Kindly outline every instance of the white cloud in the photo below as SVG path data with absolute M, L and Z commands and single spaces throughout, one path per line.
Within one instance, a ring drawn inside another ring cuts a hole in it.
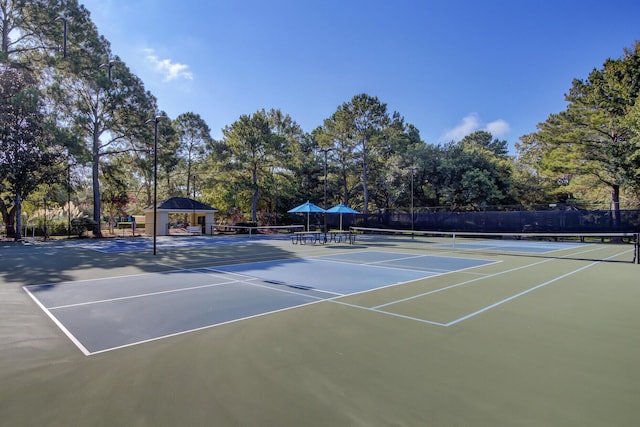
M 510 126 L 505 120 L 499 119 L 494 121 L 487 124 L 485 128 L 486 131 L 491 133 L 495 138 L 499 138 L 505 136 L 510 130 Z
M 498 138 L 503 136 L 510 131 L 510 126 L 505 120 L 500 119 L 487 123 L 486 125 L 482 122 L 477 113 L 471 113 L 466 116 L 452 129 L 447 129 L 443 135 L 439 138 L 439 142 L 459 141 L 469 134 L 479 130 L 483 130 L 491 133 L 493 137 Z
M 181 78 L 189 80 L 193 80 L 193 74 L 188 70 L 189 66 L 185 64 L 177 63 L 172 62 L 170 59 L 160 59 L 153 49 L 145 49 L 146 59 L 153 64 L 155 70 L 164 76 L 164 81 L 167 82 Z
M 462 139 L 465 136 L 479 129 L 481 124 L 479 117 L 476 113 L 471 113 L 462 119 L 458 125 L 451 129 L 448 129 L 439 139 L 441 142 L 458 141 Z

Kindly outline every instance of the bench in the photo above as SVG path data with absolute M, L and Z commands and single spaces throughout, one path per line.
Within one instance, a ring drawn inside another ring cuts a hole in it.
M 202 227 L 198 225 L 199 226 L 187 226 L 187 229 L 186 227 L 187 233 L 188 233 L 192 235 L 202 235 Z

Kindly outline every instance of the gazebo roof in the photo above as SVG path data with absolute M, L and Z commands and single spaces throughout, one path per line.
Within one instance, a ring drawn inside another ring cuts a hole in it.
M 199 211 L 210 211 L 217 212 L 218 210 L 210 206 L 209 205 L 193 199 L 184 197 L 173 197 L 160 202 L 157 205 L 157 209 L 162 210 L 183 211 L 190 211 L 194 210 Z M 144 210 L 151 210 L 153 207 L 148 207 Z

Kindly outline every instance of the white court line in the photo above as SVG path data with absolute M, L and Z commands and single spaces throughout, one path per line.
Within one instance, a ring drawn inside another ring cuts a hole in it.
M 368 267 L 381 268 L 392 270 L 411 271 L 430 274 L 432 276 L 424 276 L 429 277 L 456 272 L 462 272 L 467 270 L 481 267 L 501 262 L 503 262 L 498 260 L 493 261 L 476 258 L 464 258 L 440 256 L 428 255 L 416 255 L 400 258 L 396 258 L 389 260 L 385 260 L 359 263 L 361 262 L 335 260 L 333 259 L 322 259 L 312 258 L 315 260 L 325 262 Z M 458 259 L 469 260 L 473 260 L 485 262 L 485 264 L 471 266 L 460 269 L 452 270 L 441 269 L 435 268 L 427 270 L 409 266 L 403 267 L 380 265 L 382 263 L 391 263 L 402 260 L 420 258 L 435 258 L 441 258 Z M 473 274 L 483 275 L 483 273 L 475 273 Z
M 445 326 L 451 326 L 475 316 L 524 295 L 562 279 L 587 269 L 604 261 L 611 259 L 628 252 L 630 252 L 627 250 L 606 258 L 602 261 L 596 261 L 582 267 L 540 284 L 504 299 L 467 315 L 446 324 Z
M 377 309 L 388 306 L 408 301 L 444 291 L 469 284 L 475 282 L 482 280 L 487 279 L 522 269 L 527 268 L 551 261 L 551 259 L 546 259 L 548 260 L 539 261 L 535 263 L 522 266 L 503 271 L 496 273 L 479 277 L 462 282 L 458 283 L 419 294 L 409 297 L 393 301 L 373 307 L 371 309 Z
M 114 350 L 128 347 L 188 333 L 246 320 L 289 310 L 294 309 L 329 300 L 330 298 L 311 295 L 304 293 L 270 287 L 250 282 L 264 280 L 246 275 L 242 280 L 233 280 L 225 282 L 157 292 L 102 300 L 98 301 L 46 308 L 26 287 L 23 287 L 28 294 L 47 315 L 80 350 L 85 356 L 89 356 Z M 260 287 L 277 292 L 293 294 L 297 296 L 301 296 L 316 300 L 310 302 L 294 305 L 280 309 L 269 311 L 196 328 L 156 337 L 119 346 L 107 348 L 99 351 L 91 352 L 56 318 L 50 310 L 93 304 L 129 299 L 190 290 L 217 286 L 231 283 L 238 283 L 253 286 Z M 189 269 L 174 267 L 178 271 L 195 271 L 200 272 L 206 268 Z M 318 292 L 323 292 L 327 294 L 334 294 L 328 291 L 314 290 Z M 218 271 L 227 274 L 231 272 Z M 200 274 L 207 274 L 205 271 Z M 337 295 L 338 298 L 344 295 Z
M 25 288 L 35 288 L 49 286 L 60 286 L 78 283 L 84 282 L 105 281 L 120 279 L 125 278 L 136 277 L 150 275 L 171 273 L 171 270 L 166 270 L 168 271 L 149 272 L 130 274 L 115 276 L 101 277 L 82 279 L 58 282 L 52 282 L 41 284 L 24 285 Z M 160 265 L 165 265 L 163 264 L 157 263 Z
M 632 250 L 626 250 L 608 257 L 601 261 L 596 261 L 587 265 L 546 282 L 535 286 L 510 297 L 447 323 L 436 322 L 390 312 L 379 310 L 379 308 L 391 305 L 441 291 L 449 289 L 480 280 L 493 277 L 498 275 L 541 264 L 547 262 L 562 259 L 560 258 L 549 259 L 508 270 L 496 274 L 474 279 L 457 284 L 427 292 L 422 294 L 384 304 L 374 307 L 367 307 L 344 303 L 337 301 L 331 301 L 334 302 L 369 311 L 376 311 L 385 314 L 431 324 L 448 327 L 473 317 L 507 302 L 561 279 L 591 267 L 602 262 L 630 252 Z M 592 249 L 565 256 L 566 257 L 579 255 L 583 253 L 591 252 L 598 249 Z
M 165 263 L 157 262 L 154 264 L 169 268 L 165 270 L 154 272 L 147 272 L 127 274 L 116 276 L 108 276 L 84 279 L 70 280 L 59 282 L 51 282 L 39 284 L 25 285 L 24 288 L 35 288 L 49 286 L 58 286 L 78 283 L 100 281 L 108 281 L 120 279 L 161 274 L 164 274 L 181 271 L 192 272 L 210 275 L 210 274 L 202 270 L 209 270 L 214 267 L 207 266 L 187 268 L 177 266 L 173 266 Z M 252 276 L 245 276 L 250 278 Z
M 327 300 L 332 298 L 341 297 L 345 296 L 345 294 L 324 290 L 317 288 L 309 288 L 308 290 L 311 292 L 325 293 L 323 294 L 333 295 L 333 297 L 325 297 L 315 296 L 304 293 L 293 291 L 286 289 L 282 289 L 276 288 L 258 283 L 247 283 L 247 285 L 264 288 L 275 291 L 280 292 L 288 293 L 301 296 L 322 300 Z M 291 287 L 293 285 L 287 285 L 286 283 L 282 285 Z M 267 281 L 264 279 L 258 279 L 261 281 Z
M 442 323 L 428 320 L 414 317 L 400 314 L 376 309 L 357 305 L 348 303 L 333 299 L 327 301 L 334 303 L 350 307 L 383 314 L 406 319 L 423 323 L 431 324 L 439 326 L 448 326 Z
M 76 345 L 85 356 L 91 355 L 91 353 L 64 325 L 64 324 L 57 319 L 30 291 L 27 287 L 22 287 L 27 293 L 43 311 L 63 332 L 71 341 L 72 343 Z
M 174 333 L 156 337 L 119 346 L 109 348 L 92 352 L 87 352 L 84 354 L 88 356 L 133 346 L 172 337 L 216 327 L 230 324 L 242 321 L 260 317 L 272 314 L 320 303 L 326 300 L 319 300 L 283 308 L 267 312 L 252 315 L 204 326 L 192 329 L 181 331 Z
M 257 283 L 250 283 L 256 281 L 269 282 L 269 280 L 262 278 L 235 272 L 220 270 L 216 267 L 202 267 L 195 269 L 199 271 L 206 270 L 214 273 L 218 273 L 233 276 L 237 276 L 241 278 L 233 282 L 242 283 L 252 286 L 261 287 L 280 292 L 288 293 L 296 295 L 320 299 L 329 299 L 327 298 L 318 297 L 285 289 L 281 289 Z M 337 293 L 321 289 L 311 288 L 309 291 L 333 295 L 337 297 L 345 296 L 343 294 Z M 193 269 L 187 269 L 179 267 L 175 267 L 175 268 L 186 271 L 190 271 Z M 271 261 L 261 261 L 257 263 L 265 263 Z M 283 282 L 283 286 L 291 286 Z M 243 263 L 244 264 L 251 264 L 251 262 Z M 204 272 L 202 273 L 212 275 L 209 273 Z M 241 264 L 232 264 L 236 266 Z M 276 262 L 282 260 L 275 260 Z
M 269 283 L 269 279 L 266 279 L 229 271 L 219 270 L 214 267 L 210 267 L 205 269 L 214 272 L 232 275 L 236 275 L 242 277 L 265 282 Z M 315 297 L 310 295 L 298 292 L 288 290 L 284 289 L 274 288 L 270 286 L 258 284 L 259 283 L 246 283 L 249 285 L 258 287 L 262 287 L 280 292 L 290 293 L 292 294 L 306 296 L 314 298 L 323 299 L 329 299 L 327 298 Z M 317 292 L 322 293 L 333 295 L 339 297 L 346 295 L 344 294 L 338 293 L 325 290 L 318 288 L 310 288 L 309 291 Z M 283 286 L 292 286 L 285 283 L 283 283 Z M 262 261 L 265 262 L 270 262 L 268 261 Z
M 214 283 L 183 288 L 160 291 L 141 294 L 128 295 L 126 296 L 93 301 L 50 307 L 49 310 L 54 310 L 72 307 L 82 306 L 105 303 L 115 301 L 133 299 L 159 295 L 206 288 L 235 283 L 245 283 L 245 281 L 239 280 L 231 280 L 226 282 Z M 246 280 L 258 280 L 254 278 Z
M 406 271 L 408 270 L 416 272 L 429 274 L 436 275 L 446 273 L 451 271 L 447 270 L 433 269 L 437 271 L 427 270 L 423 270 L 414 268 L 410 268 L 379 265 L 377 264 L 379 261 L 374 262 L 362 263 L 345 261 L 326 259 L 313 259 L 316 261 L 356 266 L 374 268 L 380 268 L 384 269 Z M 386 262 L 392 262 L 391 260 Z
M 398 253 L 398 255 L 407 255 L 405 256 L 388 260 L 383 260 L 367 262 L 363 263 L 365 265 L 370 265 L 382 263 L 387 262 L 392 262 L 399 261 L 416 258 L 425 257 L 429 255 L 414 255 L 404 254 Z
M 578 252 L 573 254 L 564 256 L 559 258 L 553 258 L 547 259 L 530 264 L 503 271 L 489 275 L 484 276 L 462 282 L 442 288 L 437 289 L 402 299 L 389 302 L 372 308 L 376 309 L 388 306 L 418 298 L 443 291 L 461 286 L 478 281 L 494 277 L 522 269 L 538 265 L 544 263 L 571 256 L 571 257 L 585 253 L 591 252 L 597 250 L 597 249 L 592 249 Z M 614 256 L 621 255 L 618 254 Z
M 271 290 L 293 294 L 317 300 L 308 303 L 296 305 L 277 310 L 257 314 L 211 325 L 207 325 L 199 328 L 187 330 L 163 336 L 155 337 L 150 339 L 102 350 L 91 353 L 49 312 L 25 286 L 25 290 L 31 297 L 85 355 L 90 355 L 104 352 L 179 335 L 195 331 L 223 325 L 274 313 L 301 307 L 325 301 L 333 302 L 339 304 L 352 307 L 405 319 L 438 326 L 449 326 L 457 323 L 479 314 L 501 304 L 520 296 L 520 294 L 494 304 L 483 309 L 448 323 L 444 323 L 422 319 L 391 312 L 380 310 L 381 306 L 370 308 L 355 305 L 336 300 L 344 296 L 339 294 L 331 298 L 325 298 L 285 289 L 280 289 L 256 283 L 250 283 L 260 280 L 265 280 L 250 276 L 228 271 L 218 270 L 213 267 L 201 267 L 189 269 L 157 263 L 166 266 L 174 270 L 183 271 L 197 271 L 203 274 L 209 274 L 205 271 L 238 276 L 243 280 L 232 280 L 228 282 L 205 285 L 189 288 L 181 289 L 186 290 L 212 286 L 217 286 L 226 283 L 242 283 L 252 286 L 257 286 L 266 288 Z M 568 275 L 587 268 L 598 263 L 598 261 L 590 265 L 567 274 Z M 311 291 L 320 292 L 331 294 L 330 292 L 319 289 L 310 289 Z M 127 297 L 118 299 L 134 298 L 154 294 L 146 294 L 144 295 Z M 179 292 L 181 290 L 170 290 L 155 293 Z M 530 292 L 546 284 L 542 284 L 523 293 Z M 128 276 L 135 276 L 151 274 L 159 274 L 157 273 L 146 273 L 131 275 Z M 369 292 L 372 290 L 367 290 L 349 295 L 355 295 L 359 293 Z M 554 260 L 548 259 L 535 264 Z M 384 287 L 396 286 L 398 283 L 386 286 Z M 584 251 L 578 253 L 592 252 L 590 251 Z M 485 277 L 472 280 L 473 281 L 479 280 Z M 553 280 L 560 280 L 562 276 Z M 86 279 L 89 280 L 100 280 L 98 279 Z M 576 254 L 566 256 L 575 256 Z M 609 258 L 620 255 L 618 254 Z M 108 280 L 112 278 L 104 278 Z M 524 268 L 529 266 L 519 267 Z M 475 268 L 476 266 L 468 268 Z M 492 277 L 492 275 L 486 277 Z

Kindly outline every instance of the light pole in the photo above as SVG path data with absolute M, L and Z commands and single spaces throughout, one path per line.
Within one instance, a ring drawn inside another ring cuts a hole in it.
M 414 174 L 417 169 L 418 168 L 414 166 L 407 169 L 411 171 L 411 181 L 410 185 L 411 199 L 410 216 L 411 214 L 411 222 L 412 240 L 414 237 L 414 233 L 413 235 L 414 227 L 414 192 L 413 188 L 414 182 Z
M 168 120 L 168 117 L 162 115 L 158 115 L 151 119 L 146 121 L 147 124 L 152 123 L 154 124 L 154 180 L 153 203 L 153 255 L 156 255 L 157 239 L 157 171 L 157 162 L 158 158 L 157 154 L 158 148 L 158 122 Z
M 107 62 L 108 63 L 102 64 L 101 63 L 100 68 L 107 68 L 108 70 L 108 75 L 109 81 L 112 81 L 112 69 L 114 65 L 120 62 L 119 60 L 112 59 Z
M 327 156 L 329 151 L 333 151 L 333 148 L 324 148 L 319 151 L 324 152 L 324 207 L 325 211 L 326 211 L 327 207 Z M 323 213 L 324 225 L 324 243 L 328 242 L 327 241 L 327 229 L 326 212 L 325 212 Z
M 194 175 L 192 176 L 193 180 L 193 198 L 192 202 L 193 210 L 193 226 L 198 225 L 198 223 L 197 225 L 195 201 L 196 197 L 196 179 L 197 175 Z
M 43 200 L 44 208 L 44 235 L 43 240 L 46 240 L 48 236 L 47 229 L 47 202 L 46 195 Z
M 69 157 L 68 161 L 67 174 L 67 200 L 68 222 L 68 239 L 72 238 L 71 237 L 71 213 L 70 209 L 71 207 L 70 203 L 71 195 L 71 179 L 70 170 L 73 162 Z

